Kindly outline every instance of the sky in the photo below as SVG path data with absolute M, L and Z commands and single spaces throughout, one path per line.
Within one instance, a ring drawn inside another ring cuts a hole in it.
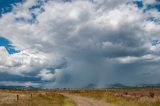
M 160 83 L 160 70 L 159 72 L 160 64 L 160 0 L 0 0 L 0 85 L 23 86 L 31 86 L 45 88 L 70 87 L 74 88 L 85 87 L 92 84 L 98 87 L 105 87 L 111 84 L 121 83 L 127 85 L 135 86 L 141 84 L 155 84 Z

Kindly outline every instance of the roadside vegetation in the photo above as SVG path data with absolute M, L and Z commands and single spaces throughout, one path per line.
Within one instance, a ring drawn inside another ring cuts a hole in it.
M 64 96 L 54 92 L 40 91 L 27 91 L 21 90 L 23 91 L 19 90 L 20 91 L 14 90 L 0 90 L 0 106 L 76 106 L 75 102 L 70 99 L 66 97 L 64 97 Z
M 0 106 L 77 106 L 75 102 L 72 100 L 62 95 L 65 93 L 68 93 L 72 95 L 74 95 L 91 98 L 96 100 L 108 103 L 113 104 L 116 106 L 160 106 L 160 88 L 124 88 L 122 89 L 92 89 L 88 90 L 80 89 L 79 90 L 75 89 L 65 89 L 45 90 L 0 90 Z
M 81 91 L 81 90 L 73 92 L 71 93 L 73 94 L 82 96 L 91 98 L 108 103 L 115 104 L 117 106 L 160 106 L 160 89 L 158 88 L 129 88 L 127 89 L 116 89 L 100 90 L 87 90 Z

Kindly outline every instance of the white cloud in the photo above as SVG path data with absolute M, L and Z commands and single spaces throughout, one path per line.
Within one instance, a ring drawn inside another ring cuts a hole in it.
M 144 3 L 147 4 L 155 3 L 157 1 L 155 0 L 143 0 Z
M 4 58 L 7 54 L 8 56 L 8 53 L 6 49 L 5 48 L 5 47 L 0 46 L 0 52 L 1 50 L 0 54 L 0 58 Z
M 79 0 L 74 0 L 74 1 L 65 3 L 55 0 L 41 5 L 45 12 L 35 12 L 37 22 L 31 24 L 25 21 L 18 21 L 14 19 L 18 17 L 31 18 L 30 12 L 27 8 L 31 6 L 33 2 L 29 1 L 21 6 L 15 7 L 14 11 L 4 15 L 0 20 L 0 25 L 1 35 L 13 42 L 14 45 L 22 51 L 16 54 L 10 55 L 3 49 L 0 53 L 4 55 L 5 58 L 1 58 L 0 63 L 0 72 L 6 72 L 11 74 L 26 75 L 32 74 L 36 77 L 40 77 L 44 81 L 53 81 L 50 86 L 58 85 L 65 86 L 77 86 L 79 87 L 84 86 L 90 83 L 94 83 L 98 84 L 103 82 L 104 86 L 109 80 L 109 83 L 120 81 L 127 83 L 135 83 L 139 81 L 135 80 L 130 80 L 130 82 L 120 79 L 124 76 L 116 76 L 116 72 L 120 70 L 116 59 L 123 63 L 134 63 L 148 60 L 148 56 L 154 54 L 156 59 L 157 55 L 152 52 L 154 52 L 151 45 L 149 45 L 152 35 L 158 36 L 159 32 L 159 26 L 154 23 L 146 21 L 146 17 L 143 12 L 131 4 L 126 5 L 126 1 L 108 0 L 94 0 L 94 2 Z M 132 72 L 129 76 L 136 77 L 137 73 L 136 71 L 134 75 Z M 153 63 L 158 61 L 152 58 Z M 130 70 L 127 66 L 126 70 Z
M 60 67 L 61 64 L 65 64 L 63 62 L 65 61 L 60 60 L 61 58 L 57 55 L 56 57 L 56 54 L 54 59 L 52 56 L 51 60 L 48 56 L 48 54 L 43 53 L 39 51 L 29 50 L 23 50 L 18 53 L 10 55 L 7 52 L 5 48 L 1 47 L 0 66 L 0 70 L 1 72 L 5 72 L 16 75 L 22 75 L 31 73 L 37 71 L 39 72 L 40 70 L 48 68 L 56 69 L 56 67 Z M 53 57 L 53 54 L 52 55 Z
M 140 62 L 159 62 L 160 60 L 159 56 L 153 55 L 145 55 L 141 57 L 134 57 L 132 56 L 120 57 L 113 59 L 116 60 L 121 63 L 124 64 L 130 64 L 138 62 L 142 61 Z
M 54 76 L 53 72 L 52 74 L 50 70 L 44 69 L 43 71 L 42 69 L 38 75 L 40 77 L 41 77 L 42 80 L 47 80 L 45 81 L 52 80 L 53 80 Z

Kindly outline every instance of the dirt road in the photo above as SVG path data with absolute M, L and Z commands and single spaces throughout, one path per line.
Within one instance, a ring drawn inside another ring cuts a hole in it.
M 65 93 L 61 94 L 71 99 L 76 102 L 77 105 L 80 106 L 112 106 L 114 105 L 104 103 L 99 101 L 94 100 L 89 98 L 78 96 L 73 95 Z

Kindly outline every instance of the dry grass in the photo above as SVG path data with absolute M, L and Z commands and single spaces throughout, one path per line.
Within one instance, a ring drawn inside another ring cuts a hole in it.
M 0 90 L 0 106 L 76 106 L 76 104 L 71 100 L 61 95 L 54 92 L 40 91 L 24 91 L 8 90 Z M 19 98 L 17 101 L 17 94 Z
M 65 89 L 59 90 L 34 90 L 36 91 L 30 90 L 0 90 L 0 106 L 76 106 L 76 103 L 72 100 L 67 98 L 60 94 L 61 93 L 70 93 L 70 94 L 83 96 L 91 98 L 108 103 L 114 104 L 117 106 L 160 106 L 160 88 L 153 88 L 155 89 L 149 88 L 133 88 L 131 89 L 120 89 L 94 90 L 69 90 Z M 17 95 L 19 96 L 19 100 L 17 102 Z
M 105 102 L 114 104 L 118 106 L 160 106 L 160 89 L 158 88 L 154 89 L 146 88 L 143 88 L 139 89 L 117 89 L 101 90 L 92 90 L 76 91 L 71 93 L 74 94 L 83 96 L 96 99 L 96 100 L 103 101 Z

